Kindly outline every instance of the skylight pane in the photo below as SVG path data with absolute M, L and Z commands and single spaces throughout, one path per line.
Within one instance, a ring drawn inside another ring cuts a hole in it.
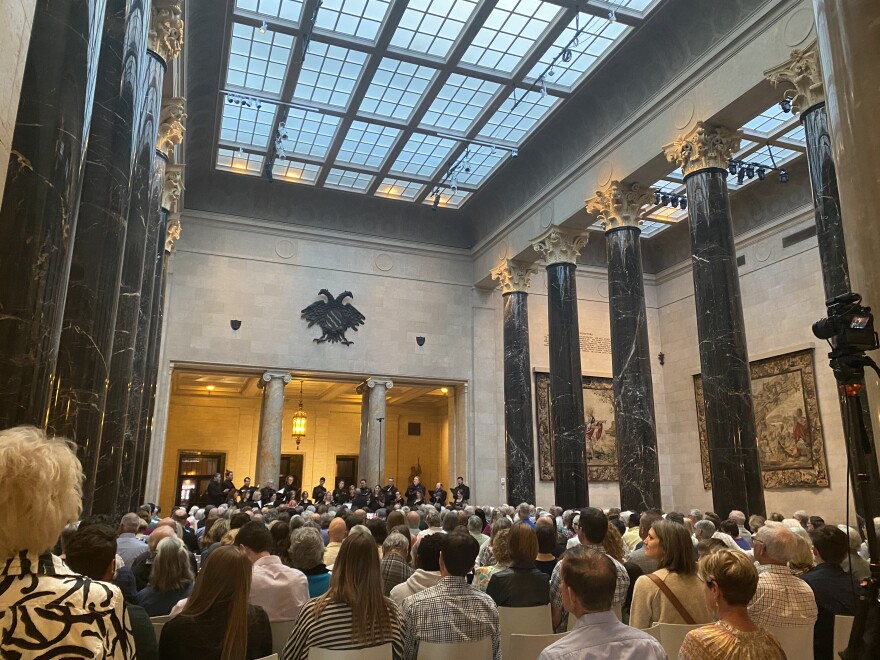
M 307 184 L 311 185 L 316 182 L 321 166 L 292 160 L 278 159 L 275 161 L 273 168 L 273 175 L 275 180 L 283 180 L 289 182 Z
M 774 159 L 776 166 L 781 166 L 791 161 L 801 155 L 800 152 L 780 147 L 770 147 L 772 150 L 772 158 L 767 146 L 765 145 L 748 157 L 748 162 L 768 166 L 772 166 Z
M 255 106 L 249 107 L 237 104 L 230 104 L 228 100 L 224 103 L 221 121 L 220 139 L 225 142 L 232 142 L 262 148 L 268 146 L 271 129 L 275 117 L 276 105 L 262 102 L 259 108 Z
M 438 94 L 423 119 L 422 124 L 444 130 L 450 130 L 466 133 L 500 88 L 499 84 L 453 73 Z
M 644 12 L 655 0 L 614 0 L 613 4 L 625 8 L 640 12 Z
M 319 158 L 324 158 L 331 144 L 340 120 L 335 116 L 294 108 L 290 108 L 281 129 L 282 145 L 286 152 Z
M 414 201 L 418 196 L 425 186 L 425 184 L 412 182 L 391 178 L 385 178 L 376 191 L 376 196 L 409 201 Z
M 218 149 L 216 164 L 217 169 L 243 174 L 258 176 L 262 173 L 263 161 L 263 155 L 223 148 Z
M 457 177 L 459 185 L 465 185 L 475 187 L 481 185 L 484 181 L 509 154 L 508 150 L 499 150 L 479 145 L 469 145 L 470 157 L 465 159 L 465 163 Z
M 425 90 L 436 73 L 434 69 L 387 58 L 383 58 L 361 104 L 361 112 L 392 118 L 404 121 L 410 117 L 414 108 L 421 98 Z
M 236 9 L 238 9 L 274 18 L 277 18 L 294 23 L 299 23 L 304 0 L 236 0 Z
M 669 206 L 653 206 L 648 209 L 647 217 L 664 219 L 674 221 L 680 221 L 687 218 L 687 211 L 680 208 L 676 208 Z M 661 193 L 686 194 L 686 187 L 684 183 L 669 179 L 660 179 L 649 187 Z M 661 228 L 646 228 L 642 225 L 642 235 L 649 237 L 657 233 L 662 230 L 663 225 L 661 223 Z M 649 221 L 645 221 L 644 225 L 647 225 Z
M 577 84 L 601 56 L 613 46 L 616 40 L 627 32 L 627 27 L 621 23 L 611 21 L 603 17 L 579 15 L 577 19 L 572 21 L 542 56 L 539 62 L 533 67 L 528 76 L 532 78 L 537 78 L 547 71 L 546 80 L 547 84 L 554 84 L 569 88 Z M 570 61 L 566 63 L 560 56 L 549 70 L 547 68 L 551 63 L 579 32 L 578 40 L 569 46 L 572 56 Z
M 370 168 L 380 168 L 388 153 L 400 134 L 400 130 L 360 121 L 353 121 L 338 153 L 337 161 Z
M 462 62 L 509 73 L 514 71 L 531 48 L 548 26 L 562 10 L 561 7 L 535 0 L 507 0 L 501 2 L 494 8 L 462 58 Z
M 527 92 L 523 97 L 523 91 L 515 91 L 500 107 L 480 132 L 481 136 L 515 143 L 519 143 L 538 122 L 558 103 L 560 99 L 549 95 L 544 96 L 538 91 Z M 515 99 L 521 99 L 517 105 Z
M 370 175 L 337 168 L 334 168 L 330 170 L 326 179 L 326 186 L 359 192 L 364 192 L 368 189 L 372 182 L 374 177 Z
M 778 104 L 775 104 L 767 110 L 761 113 L 747 123 L 743 125 L 742 130 L 748 133 L 757 133 L 763 135 L 768 135 L 777 131 L 783 125 L 796 119 L 792 114 L 782 111 Z
M 368 40 L 374 41 L 380 29 L 391 0 L 324 0 L 318 11 L 316 23 L 316 28 L 335 32 Z
M 803 125 L 799 123 L 794 128 L 790 130 L 782 136 L 783 140 L 794 142 L 802 146 L 806 146 L 806 139 L 804 127 Z
M 259 29 L 239 23 L 234 23 L 231 43 L 231 47 L 226 83 L 254 90 L 276 94 L 280 94 L 293 40 L 292 36 L 268 30 L 262 34 Z
M 650 238 L 670 226 L 670 225 L 664 223 L 656 222 L 649 220 L 643 220 L 640 226 L 642 236 L 646 238 Z
M 345 108 L 360 75 L 367 55 L 360 52 L 318 42 L 312 41 L 302 67 L 294 95 L 295 98 L 341 108 Z
M 438 206 L 445 208 L 459 208 L 467 200 L 471 193 L 468 191 L 458 190 L 454 192 L 450 190 L 443 190 L 440 195 L 440 200 Z M 434 205 L 435 201 L 435 197 L 433 195 L 429 195 L 422 203 Z
M 391 170 L 412 176 L 417 176 L 432 177 L 444 163 L 457 142 L 451 140 L 417 133 L 413 134 L 403 149 L 396 162 L 392 165 Z
M 446 57 L 469 19 L 477 3 L 475 0 L 411 0 L 408 5 L 394 34 L 391 41 L 392 46 L 442 58 Z

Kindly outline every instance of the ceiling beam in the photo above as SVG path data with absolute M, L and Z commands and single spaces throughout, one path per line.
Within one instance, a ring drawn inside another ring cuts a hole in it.
M 328 402 L 336 400 L 340 396 L 347 394 L 354 394 L 357 387 L 356 383 L 347 382 L 345 383 L 331 383 L 325 391 L 321 393 L 318 399 L 323 402 Z
M 389 397 L 388 405 L 403 405 L 419 398 L 427 394 L 435 388 L 426 387 L 410 386 L 398 396 Z
M 613 10 L 617 21 L 623 24 L 636 27 L 642 24 L 645 20 L 640 13 L 621 6 L 616 3 L 602 0 L 588 0 L 585 2 L 577 2 L 581 13 L 605 18 L 609 18 L 609 14 Z M 570 9 L 573 5 L 573 0 L 542 0 L 547 4 L 551 4 Z

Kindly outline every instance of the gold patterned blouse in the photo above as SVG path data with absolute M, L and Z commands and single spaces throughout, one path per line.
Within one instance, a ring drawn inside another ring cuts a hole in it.
M 773 635 L 761 628 L 751 632 L 742 632 L 722 621 L 688 632 L 679 651 L 678 660 L 786 660 L 786 654 Z

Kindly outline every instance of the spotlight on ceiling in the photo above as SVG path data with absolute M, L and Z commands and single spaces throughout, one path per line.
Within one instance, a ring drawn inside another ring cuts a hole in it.
M 740 168 L 740 169 L 737 176 L 737 182 L 740 186 L 741 185 L 745 182 L 744 181 L 746 174 L 746 169 L 744 168 Z
M 655 191 L 654 196 L 654 201 L 655 205 L 660 205 L 661 203 L 661 194 L 659 191 Z
M 789 176 L 786 170 L 783 169 L 779 171 L 779 179 L 780 183 L 787 183 L 789 179 Z
M 687 200 L 685 197 L 681 197 L 679 202 L 681 210 L 686 210 L 687 206 Z
M 790 99 L 786 97 L 779 103 L 780 107 L 783 112 L 788 113 L 792 111 L 792 104 Z
M 517 158 L 518 156 L 518 149 L 514 148 L 512 148 L 510 154 L 512 158 Z
M 434 197 L 434 201 L 432 206 L 433 210 L 435 210 L 439 207 L 440 201 L 440 196 L 438 192 Z
M 263 21 L 259 29 L 260 34 L 265 34 L 268 28 L 267 22 Z
M 758 179 L 762 181 L 765 180 L 766 172 L 767 171 L 763 168 L 759 167 L 756 172 L 757 174 Z
M 737 173 L 737 165 L 736 161 L 731 160 L 728 168 L 730 175 L 736 175 Z

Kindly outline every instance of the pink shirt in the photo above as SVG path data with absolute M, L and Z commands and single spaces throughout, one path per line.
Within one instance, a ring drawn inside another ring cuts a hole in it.
M 301 606 L 309 599 L 308 580 L 301 571 L 284 565 L 278 556 L 270 555 L 256 560 L 253 565 L 253 569 L 249 602 L 264 609 L 270 621 L 297 619 Z

